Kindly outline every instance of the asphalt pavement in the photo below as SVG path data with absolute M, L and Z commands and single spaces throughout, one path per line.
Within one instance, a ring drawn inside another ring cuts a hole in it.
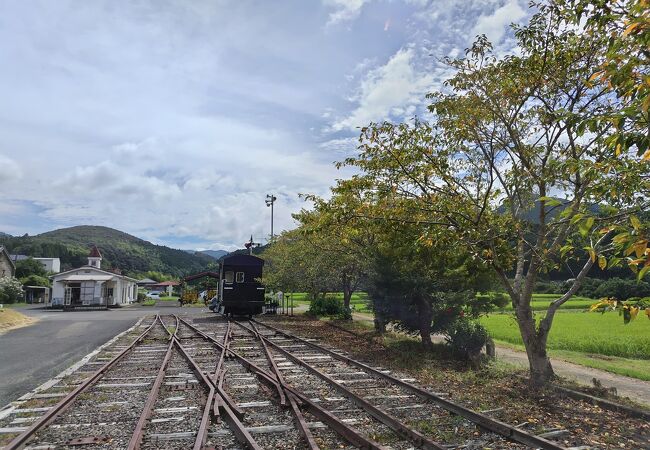
M 66 312 L 35 307 L 19 308 L 21 312 L 39 320 L 33 325 L 9 331 L 0 336 L 0 408 L 50 379 L 119 333 L 134 325 L 140 317 L 150 314 L 190 314 L 205 313 L 208 308 L 178 307 L 178 302 L 160 302 L 154 307 L 131 306 L 123 308 L 98 311 L 76 311 Z

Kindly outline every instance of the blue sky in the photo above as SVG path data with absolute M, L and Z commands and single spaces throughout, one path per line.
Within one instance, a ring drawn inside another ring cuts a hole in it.
M 280 1 L 214 0 L 66 1 L 6 0 L 0 3 L 0 218 L 0 231 L 16 234 L 32 234 L 79 224 L 108 225 L 154 242 L 180 248 L 235 248 L 253 235 L 259 242 L 269 235 L 270 210 L 263 204 L 266 193 L 276 193 L 275 230 L 293 228 L 292 213 L 305 206 L 298 193 L 326 194 L 335 179 L 351 175 L 335 169 L 332 163 L 354 152 L 358 128 L 371 121 L 388 120 L 401 121 L 426 112 L 425 94 L 438 88 L 452 74 L 439 58 L 460 55 L 477 34 L 486 33 L 500 53 L 514 50 L 510 22 L 524 22 L 530 13 L 524 0 L 308 0 Z

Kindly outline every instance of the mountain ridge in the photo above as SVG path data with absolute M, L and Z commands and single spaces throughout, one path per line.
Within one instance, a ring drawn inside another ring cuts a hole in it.
M 62 270 L 87 264 L 86 258 L 92 245 L 97 245 L 103 255 L 102 268 L 118 268 L 127 273 L 136 274 L 151 271 L 156 271 L 180 277 L 187 274 L 201 271 L 216 260 L 210 256 L 203 254 L 191 254 L 181 250 L 155 244 L 124 232 L 109 227 L 86 225 L 82 225 L 49 231 L 33 236 L 15 236 L 0 235 L 0 244 L 5 245 L 10 253 L 39 257 L 57 257 L 61 259 Z

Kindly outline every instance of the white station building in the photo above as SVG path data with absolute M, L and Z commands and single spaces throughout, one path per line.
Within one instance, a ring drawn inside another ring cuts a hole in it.
M 101 269 L 102 256 L 97 247 L 93 246 L 88 257 L 88 265 L 58 273 L 50 277 L 52 282 L 51 306 L 63 306 L 67 308 L 84 307 L 105 307 L 118 306 L 134 302 L 137 298 L 137 280 L 112 272 Z

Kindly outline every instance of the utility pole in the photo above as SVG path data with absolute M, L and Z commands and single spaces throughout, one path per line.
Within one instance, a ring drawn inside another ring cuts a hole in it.
M 274 202 L 278 199 L 272 194 L 268 194 L 267 193 L 265 202 L 267 207 L 269 207 L 270 205 L 271 211 L 271 240 L 273 240 L 274 234 L 273 224 L 274 218 Z

